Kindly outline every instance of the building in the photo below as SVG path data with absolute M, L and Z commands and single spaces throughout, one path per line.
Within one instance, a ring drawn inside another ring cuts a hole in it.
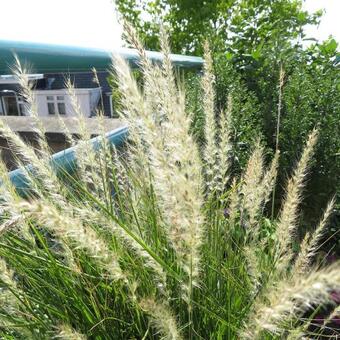
M 67 90 L 65 87 L 65 82 L 66 78 L 70 78 L 75 87 L 74 92 L 76 96 L 82 112 L 88 118 L 95 116 L 97 108 L 102 108 L 105 115 L 109 117 L 114 117 L 111 92 L 108 80 L 109 75 L 107 71 L 98 72 L 98 77 L 100 81 L 100 86 L 93 82 L 93 72 L 52 73 L 38 74 L 33 74 L 29 76 L 31 80 L 36 101 L 38 115 L 44 117 L 54 117 L 57 113 L 68 118 L 76 115 Z M 12 76 L 0 76 L 0 115 L 11 116 L 27 116 L 28 114 L 23 98 L 20 95 L 20 89 L 16 79 Z
M 109 82 L 109 74 L 108 70 L 111 64 L 111 53 L 119 53 L 130 62 L 132 66 L 138 66 L 138 56 L 135 50 L 127 49 L 122 49 L 113 52 L 104 50 L 65 46 L 9 41 L 0 41 L 0 115 L 11 116 L 25 116 L 29 113 L 25 109 L 24 101 L 21 96 L 17 81 L 11 73 L 11 67 L 16 62 L 14 57 L 16 54 L 21 62 L 29 64 L 35 72 L 28 77 L 33 84 L 38 116 L 53 117 L 58 113 L 65 117 L 71 117 L 76 114 L 71 104 L 67 89 L 65 87 L 65 80 L 69 77 L 74 86 L 74 90 L 82 112 L 87 118 L 95 116 L 98 109 L 102 110 L 106 117 L 115 117 L 111 88 Z M 188 56 L 172 55 L 172 59 L 175 65 L 181 68 L 200 68 L 202 64 L 202 58 Z M 155 52 L 147 52 L 148 56 L 156 62 L 162 60 L 162 54 Z M 92 71 L 95 67 L 98 76 L 99 84 L 93 81 L 94 75 Z
M 32 85 L 36 103 L 37 112 L 46 131 L 46 136 L 52 151 L 57 152 L 68 147 L 63 133 L 55 116 L 59 114 L 74 136 L 79 135 L 78 126 L 74 116 L 76 115 L 67 89 L 64 81 L 69 78 L 74 85 L 74 93 L 79 104 L 81 113 L 86 117 L 86 124 L 91 135 L 95 137 L 99 133 L 95 119 L 99 108 L 108 119 L 105 128 L 109 131 L 122 125 L 115 114 L 111 88 L 109 82 L 109 69 L 111 65 L 112 53 L 118 53 L 128 61 L 132 67 L 138 67 L 138 55 L 135 50 L 127 49 L 121 49 L 117 51 L 112 51 L 66 46 L 9 41 L 0 41 L 0 118 L 29 143 L 35 144 L 35 120 L 31 118 L 24 100 L 20 95 L 19 83 L 12 73 L 12 68 L 15 63 L 15 55 L 19 57 L 20 62 L 31 66 L 28 77 Z M 171 55 L 172 63 L 179 68 L 201 69 L 203 62 L 203 58 L 177 55 Z M 11 168 L 15 167 L 14 156 L 6 141 L 0 137 L 0 148 L 7 164 Z M 154 62 L 159 62 L 163 59 L 161 53 L 148 51 L 147 56 Z M 99 82 L 94 81 L 93 69 L 95 67 Z

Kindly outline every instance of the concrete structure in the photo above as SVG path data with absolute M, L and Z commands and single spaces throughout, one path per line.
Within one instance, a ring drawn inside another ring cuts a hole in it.
M 52 152 L 56 153 L 71 146 L 66 142 L 64 135 L 64 128 L 57 118 L 53 117 L 41 117 L 40 120 L 46 132 L 46 137 Z M 13 131 L 17 133 L 28 143 L 34 146 L 37 146 L 36 137 L 36 131 L 37 127 L 35 119 L 31 117 L 13 117 L 8 116 L 1 118 Z M 2 157 L 9 169 L 13 169 L 16 167 L 15 160 L 15 155 L 5 139 L 0 137 L 0 148 L 2 153 Z M 76 137 L 79 135 L 79 124 L 76 117 L 70 118 L 62 118 L 64 124 L 72 135 Z M 88 133 L 93 137 L 98 136 L 99 133 L 98 128 L 98 118 L 86 118 L 85 122 Z M 105 132 L 108 132 L 114 130 L 123 126 L 122 122 L 118 119 L 113 119 L 105 118 L 103 127 Z

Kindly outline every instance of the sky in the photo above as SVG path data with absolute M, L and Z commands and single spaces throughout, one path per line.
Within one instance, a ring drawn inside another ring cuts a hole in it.
M 56 44 L 74 45 L 81 46 L 101 48 L 115 48 L 121 46 L 121 30 L 116 17 L 112 0 L 0 0 L 1 8 L 0 31 L 0 39 L 42 42 Z
M 120 47 L 122 43 L 121 36 L 121 28 L 118 23 L 114 8 L 111 0 L 1 0 L 0 39 L 40 42 L 91 47 L 108 49 Z M 307 34 L 321 40 L 327 39 L 329 35 L 333 35 L 336 40 L 340 43 L 340 26 L 338 16 L 340 12 L 340 0 L 306 0 L 303 7 L 312 12 L 322 8 L 326 11 L 318 28 L 307 27 Z
M 307 0 L 304 4 L 304 9 L 312 13 L 320 9 L 324 9 L 325 11 L 320 24 L 318 27 L 313 26 L 307 27 L 306 32 L 308 36 L 316 38 L 321 41 L 328 39 L 331 34 L 339 44 L 340 42 L 340 24 L 339 20 L 340 10 L 340 0 Z

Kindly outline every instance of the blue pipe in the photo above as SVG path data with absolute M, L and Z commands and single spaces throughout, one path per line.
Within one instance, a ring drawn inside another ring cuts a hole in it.
M 51 160 L 51 165 L 54 170 L 56 174 L 60 174 L 65 171 L 71 174 L 75 171 L 76 167 L 76 159 L 75 146 L 64 150 L 52 155 Z M 26 197 L 29 196 L 30 188 L 30 182 L 27 178 L 24 170 L 19 168 L 10 172 L 9 175 L 10 180 L 20 196 Z M 122 145 L 126 141 L 128 134 L 128 128 L 124 126 L 111 131 L 105 135 L 109 143 L 117 147 Z M 92 146 L 94 150 L 98 150 L 101 144 L 100 137 L 95 138 L 91 139 Z M 32 167 L 33 166 L 29 165 L 25 167 L 26 171 L 33 171 Z

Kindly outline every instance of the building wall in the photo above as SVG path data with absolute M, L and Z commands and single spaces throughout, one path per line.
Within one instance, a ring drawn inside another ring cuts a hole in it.
M 61 89 L 65 87 L 65 80 L 69 77 L 75 88 L 94 88 L 99 87 L 97 83 L 93 81 L 94 77 L 93 72 L 78 72 L 74 73 L 62 73 L 48 73 L 44 74 L 46 81 L 48 87 L 48 82 L 51 82 L 50 89 Z M 108 82 L 109 73 L 102 71 L 97 73 L 99 81 L 99 85 L 102 90 L 102 94 L 101 99 L 99 105 L 103 107 L 104 113 L 107 117 L 111 115 L 111 109 L 110 96 L 107 94 L 111 94 L 111 88 Z
M 77 113 L 72 102 L 71 98 L 68 93 L 67 89 L 60 89 L 58 90 L 35 90 L 35 95 L 37 107 L 37 111 L 41 117 L 49 117 L 54 116 L 49 113 L 48 108 L 48 103 L 52 104 L 55 109 L 56 114 L 58 110 L 58 104 L 64 104 L 66 110 L 65 117 L 73 117 L 77 115 Z M 77 105 L 79 105 L 81 115 L 82 114 L 88 118 L 95 115 L 95 110 L 98 104 L 98 101 L 100 97 L 100 88 L 94 89 L 74 89 L 77 101 Z M 58 100 L 58 98 L 63 98 L 62 100 Z M 50 96 L 53 100 L 48 99 Z M 58 113 L 62 115 L 59 111 Z
M 93 72 L 89 71 L 90 72 L 52 73 L 44 73 L 44 79 L 38 80 L 35 85 L 35 89 L 38 91 L 43 90 L 58 90 L 65 89 L 65 80 L 69 78 L 76 89 L 91 89 L 98 88 L 98 84 L 93 81 L 94 77 Z M 102 71 L 98 73 L 99 85 L 101 88 L 101 94 L 98 106 L 98 108 L 103 110 L 105 116 L 111 116 L 111 109 L 113 105 L 110 98 L 111 92 L 111 88 L 108 82 L 109 73 Z M 0 84 L 0 96 L 2 90 L 13 90 L 20 93 L 20 87 L 16 84 Z M 38 101 L 38 114 L 46 117 L 46 104 L 42 99 Z M 78 98 L 85 113 L 88 112 L 88 108 L 85 103 L 83 98 Z

